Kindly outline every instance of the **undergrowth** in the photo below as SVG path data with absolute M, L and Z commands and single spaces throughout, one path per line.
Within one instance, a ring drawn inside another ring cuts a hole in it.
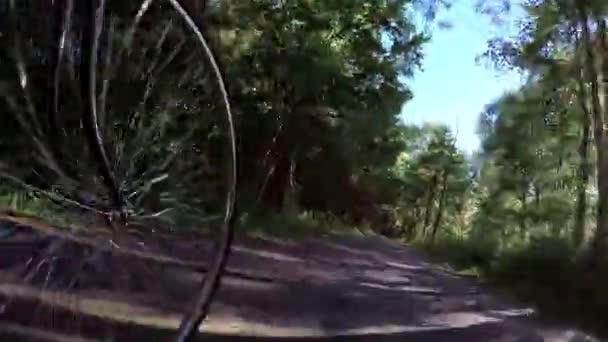
M 527 243 L 500 250 L 494 243 L 480 239 L 457 240 L 453 239 L 445 239 L 432 244 L 422 244 L 423 248 L 433 257 L 444 261 L 460 272 L 474 270 L 474 274 L 494 286 L 507 292 L 524 301 L 532 303 L 547 317 L 577 324 L 604 337 L 608 337 L 608 329 L 604 322 L 608 312 L 608 264 L 603 271 L 596 270 L 591 271 L 586 265 L 585 259 L 586 251 L 577 252 L 570 242 L 562 238 L 548 237 L 535 237 Z
M 366 225 L 362 225 L 357 227 L 346 224 L 339 218 L 333 215 L 325 213 L 310 211 L 306 211 L 298 214 L 287 213 L 255 214 L 245 213 L 241 215 L 238 221 L 237 232 L 242 234 L 253 235 L 267 235 L 279 237 L 297 238 L 314 237 L 324 237 L 340 235 L 349 235 L 362 236 L 373 234 L 372 230 Z

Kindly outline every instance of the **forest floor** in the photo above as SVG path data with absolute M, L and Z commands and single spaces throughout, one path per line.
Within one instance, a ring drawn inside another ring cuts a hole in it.
M 495 293 L 473 278 L 458 276 L 446 266 L 433 263 L 422 252 L 378 236 L 291 239 L 283 238 L 239 237 L 231 254 L 226 275 L 203 331 L 212 340 L 259 341 L 302 340 L 389 341 L 597 341 L 574 328 L 546 321 L 532 309 Z M 90 236 L 75 238 L 36 221 L 0 216 L 0 227 L 16 229 L 15 233 L 0 240 L 0 339 L 16 341 L 38 336 L 41 341 L 80 341 L 92 341 L 100 337 L 105 341 L 166 341 L 177 326 L 182 312 L 192 299 L 204 274 L 212 243 L 194 239 L 129 237 L 122 240 L 121 247 L 94 254 Z M 127 247 L 138 252 L 126 252 Z M 83 258 L 91 262 L 82 265 Z

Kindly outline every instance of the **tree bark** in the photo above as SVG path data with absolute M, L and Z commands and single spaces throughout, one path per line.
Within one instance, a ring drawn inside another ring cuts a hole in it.
M 534 186 L 535 208 L 536 207 L 537 210 L 540 209 L 541 197 L 541 191 L 542 191 L 539 185 L 535 183 Z
M 588 157 L 590 132 L 591 120 L 588 106 L 585 100 L 587 96 L 586 97 L 585 82 L 580 74 L 577 78 L 578 95 L 576 96 L 579 101 L 579 105 L 581 108 L 581 140 L 578 149 L 579 159 L 577 187 L 577 197 L 575 213 L 575 220 L 572 235 L 572 240 L 575 247 L 579 247 L 585 239 L 585 221 L 587 210 L 587 198 L 586 193 L 588 185 L 590 172 L 590 167 Z
M 528 209 L 527 206 L 527 197 L 529 186 L 528 182 L 524 179 L 522 182 L 522 186 L 520 196 L 521 207 L 521 211 L 519 215 L 519 221 L 520 233 L 523 239 L 525 238 L 527 229 L 527 225 L 526 218 Z
M 417 223 L 419 222 L 421 211 L 419 207 L 415 207 L 417 208 L 414 208 L 414 220 L 410 222 L 409 221 L 406 227 L 406 241 L 410 241 L 414 240 L 416 231 Z
M 297 152 L 293 151 L 289 159 L 289 167 L 287 183 L 286 188 L 284 192 L 283 205 L 283 210 L 286 214 L 297 215 L 299 212 L 299 191 L 296 179 L 297 156 Z
M 437 232 L 441 222 L 444 207 L 445 197 L 447 190 L 447 180 L 449 175 L 447 171 L 444 171 L 442 179 L 442 188 L 439 196 L 439 200 L 437 212 L 435 218 L 432 229 L 431 239 L 431 243 L 435 242 Z
M 436 173 L 432 176 L 430 185 L 428 190 L 427 203 L 426 201 L 425 212 L 424 224 L 423 228 L 425 234 L 426 230 L 430 223 L 432 211 L 432 208 L 435 195 L 435 189 L 437 185 L 437 175 Z
M 582 40 L 585 56 L 584 68 L 587 80 L 591 86 L 591 97 L 594 138 L 597 160 L 597 179 L 598 195 L 596 225 L 596 231 L 592 245 L 593 265 L 599 265 L 608 259 L 608 162 L 606 154 L 608 147 L 608 137 L 605 125 L 606 115 L 605 101 L 606 93 L 603 84 L 603 66 L 602 59 L 607 51 L 605 41 L 598 44 L 599 53 L 597 59 L 590 31 L 589 22 L 590 16 L 584 2 L 577 2 L 580 22 L 582 27 Z M 597 19 L 597 36 L 601 41 L 605 39 L 606 26 L 604 19 Z
M 289 156 L 281 155 L 278 159 L 269 176 L 265 186 L 260 192 L 261 203 L 270 208 L 280 211 L 283 207 L 285 195 L 285 190 L 287 189 L 289 174 L 290 161 L 288 157 Z
M 282 210 L 284 205 L 285 193 L 289 185 L 289 178 L 291 166 L 292 143 L 288 131 L 289 125 L 282 125 L 279 129 L 279 131 L 273 140 L 272 144 L 263 160 L 268 160 L 271 154 L 274 160 L 268 169 L 267 173 L 263 176 L 258 194 L 258 205 L 262 203 L 266 206 L 274 209 L 278 211 Z

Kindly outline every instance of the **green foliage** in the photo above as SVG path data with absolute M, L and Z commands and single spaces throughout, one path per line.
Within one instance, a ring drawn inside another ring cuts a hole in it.
M 511 37 L 497 37 L 488 42 L 488 50 L 483 56 L 499 68 L 517 70 L 528 76 L 527 81 L 520 89 L 506 94 L 487 106 L 480 116 L 478 125 L 483 147 L 473 161 L 476 177 L 467 194 L 472 198 L 467 203 L 471 217 L 464 235 L 456 228 L 433 246 L 424 245 L 431 253 L 449 261 L 460 268 L 477 267 L 485 278 L 511 289 L 551 311 L 561 313 L 574 320 L 577 315 L 588 322 L 598 323 L 596 318 L 606 314 L 608 308 L 605 291 L 606 239 L 602 237 L 608 228 L 606 216 L 602 214 L 608 204 L 606 183 L 607 167 L 602 151 L 606 150 L 604 129 L 608 110 L 599 100 L 607 95 L 600 78 L 606 67 L 606 7 L 603 1 L 568 1 L 525 1 L 525 14 L 517 36 Z M 489 10 L 493 16 L 504 14 L 504 8 L 492 13 L 493 5 L 506 2 L 485 3 L 482 11 Z
M 590 87 L 592 75 L 584 68 L 584 48 L 592 43 L 575 28 L 582 26 L 581 15 L 588 5 L 592 17 L 604 10 L 594 1 L 573 6 L 553 1 L 533 1 L 524 6 L 526 13 L 518 37 L 503 37 L 501 43 L 490 42 L 487 57 L 499 64 L 517 68 L 530 75 L 528 82 L 518 90 L 504 96 L 488 106 L 480 118 L 479 125 L 483 148 L 480 181 L 481 190 L 487 195 L 482 200 L 476 221 L 479 228 L 485 223 L 491 223 L 510 238 L 524 241 L 535 234 L 549 230 L 556 236 L 570 235 L 576 245 L 587 242 L 586 238 L 592 227 L 588 227 L 589 208 L 594 206 L 596 188 L 592 176 L 603 178 L 597 152 L 600 147 L 591 143 L 590 131 L 597 120 L 592 120 L 594 90 Z M 597 221 L 596 231 L 602 231 L 604 224 Z M 600 34 L 601 26 L 595 34 Z
M 447 261 L 457 270 L 464 270 L 473 268 L 483 272 L 488 270 L 492 262 L 497 258 L 499 248 L 497 239 L 460 239 L 452 237 L 449 237 L 440 239 L 431 245 L 423 243 L 422 248 L 438 259 Z
M 274 213 L 262 215 L 257 215 L 245 214 L 240 218 L 238 232 L 250 235 L 277 236 L 291 238 L 296 238 L 341 235 L 359 235 L 372 234 L 371 230 L 366 226 L 356 227 L 345 223 L 336 216 L 321 212 L 307 211 L 295 215 L 284 213 Z
M 552 291 L 560 291 L 559 286 L 563 286 L 567 287 L 569 282 L 575 279 L 569 274 L 574 266 L 573 262 L 574 250 L 569 242 L 563 239 L 548 236 L 532 238 L 528 244 L 510 249 L 504 251 L 492 266 L 491 272 L 490 276 L 496 280 L 506 283 L 518 286 L 524 285 L 528 288 L 532 286 L 541 286 L 543 290 Z M 556 294 L 548 294 L 548 297 Z
M 441 240 L 434 246 L 424 246 L 426 250 L 439 260 L 446 261 L 458 271 L 478 276 L 483 280 L 499 288 L 507 290 L 518 298 L 533 303 L 547 316 L 577 323 L 590 330 L 594 330 L 601 335 L 607 334 L 602 318 L 608 313 L 608 297 L 605 291 L 608 281 L 604 272 L 592 272 L 582 260 L 588 259 L 578 257 L 589 253 L 589 251 L 577 251 L 568 239 L 545 235 L 530 239 L 527 243 L 514 247 L 499 249 L 497 245 L 483 239 L 473 239 L 461 240 L 451 239 Z
M 366 187 L 383 188 L 387 169 L 402 148 L 397 116 L 402 106 L 411 96 L 405 81 L 420 64 L 421 46 L 427 39 L 413 24 L 409 11 L 412 4 L 405 0 L 343 2 L 327 1 L 296 1 L 280 3 L 273 1 L 223 1 L 207 14 L 208 20 L 218 24 L 208 30 L 213 33 L 215 47 L 225 68 L 230 89 L 235 109 L 239 115 L 241 158 L 240 171 L 244 197 L 257 198 L 257 206 L 283 210 L 289 197 L 296 197 L 303 209 L 330 211 L 338 215 L 358 216 L 352 207 L 358 204 L 340 205 L 363 196 L 364 190 L 353 196 L 350 177 L 365 178 Z
M 446 126 L 427 125 L 422 127 L 406 126 L 402 128 L 402 137 L 405 147 L 396 160 L 391 170 L 391 177 L 399 191 L 396 197 L 397 208 L 393 213 L 395 224 L 400 228 L 407 239 L 422 238 L 428 238 L 432 240 L 439 234 L 449 234 L 456 228 L 464 229 L 467 206 L 470 199 L 469 193 L 473 184 L 469 165 L 464 154 L 455 147 L 455 138 Z M 449 227 L 445 231 L 440 228 Z
M 534 302 L 544 312 L 559 318 L 577 322 L 587 328 L 595 330 L 604 336 L 607 332 L 600 318 L 608 313 L 608 297 L 604 289 L 608 283 L 605 273 L 597 270 L 593 272 L 578 259 L 576 250 L 569 241 L 563 239 L 551 237 L 545 237 L 532 240 L 530 244 L 522 248 L 507 251 L 494 262 L 490 270 L 486 272 L 488 279 L 500 286 L 506 287 L 515 292 L 520 298 Z
M 289 207 L 326 211 L 342 216 L 379 216 L 373 205 L 391 202 L 393 195 L 385 192 L 388 169 L 403 146 L 398 118 L 402 106 L 412 96 L 405 82 L 421 64 L 421 46 L 429 39 L 414 26 L 412 9 L 425 7 L 433 12 L 438 8 L 433 1 L 384 0 L 340 2 L 332 1 L 225 1 L 209 4 L 205 13 L 192 13 L 203 18 L 205 33 L 223 67 L 239 133 L 241 198 L 272 211 L 282 211 Z M 229 164 L 226 124 L 211 70 L 196 40 L 174 12 L 160 4 L 152 4 L 130 37 L 132 15 L 139 10 L 139 2 L 125 4 L 109 4 L 101 40 L 98 76 L 99 123 L 120 189 L 134 215 L 151 215 L 169 208 L 183 217 L 222 210 Z M 104 178 L 97 175 L 94 158 L 89 153 L 80 124 L 81 101 L 70 101 L 79 97 L 82 74 L 72 72 L 80 46 L 77 33 L 69 37 L 58 85 L 59 126 L 53 122 L 49 107 L 53 57 L 60 49 L 49 32 L 57 32 L 59 23 L 51 20 L 3 36 L 0 60 L 9 67 L 0 70 L 0 110 L 11 113 L 2 129 L 0 144 L 2 164 L 27 183 L 45 190 L 61 185 L 62 194 L 81 202 L 92 196 L 100 207 L 108 206 L 107 195 L 100 186 Z M 14 12 L 0 12 L 5 19 L 13 15 L 21 22 L 30 22 L 35 11 L 26 6 Z M 41 125 L 40 129 L 18 124 L 29 116 Z M 27 87 L 20 86 L 20 65 L 26 66 Z M 353 186 L 351 178 L 364 179 Z

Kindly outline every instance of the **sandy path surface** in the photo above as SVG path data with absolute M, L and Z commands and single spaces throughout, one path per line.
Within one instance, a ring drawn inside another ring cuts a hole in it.
M 422 253 L 381 237 L 351 238 L 337 238 L 296 240 L 251 238 L 238 239 L 229 261 L 230 276 L 226 276 L 203 331 L 224 340 L 322 340 L 371 341 L 596 341 L 583 333 L 566 327 L 541 323 L 533 309 L 493 295 L 475 280 L 458 277 L 445 268 L 429 262 Z M 17 282 L 10 275 L 9 261 L 0 266 L 6 269 L 0 283 L 0 297 L 8 299 L 18 297 L 71 311 L 115 321 L 135 323 L 158 329 L 171 329 L 177 326 L 180 313 L 191 299 L 204 272 L 186 267 L 164 266 L 137 289 L 122 288 L 118 290 L 110 285 L 84 287 L 63 297 L 61 289 L 48 288 L 42 292 Z M 162 243 L 146 242 L 150 250 L 193 263 L 204 259 L 209 255 L 210 243 L 190 240 Z M 0 315 L 0 322 L 34 326 L 17 307 L 8 305 Z M 0 241 L 0 257 L 13 253 L 14 246 Z M 111 255 L 119 263 L 126 263 L 122 256 Z M 123 335 L 114 335 L 118 341 L 127 340 Z M 115 272 L 111 263 L 106 262 L 111 272 Z M 158 332 L 158 341 L 165 341 Z
M 237 317 L 233 322 L 244 322 L 242 332 L 266 336 L 341 336 L 370 334 L 410 341 L 584 341 L 593 339 L 581 332 L 563 327 L 541 324 L 532 308 L 515 304 L 493 295 L 474 280 L 456 276 L 446 268 L 429 262 L 422 253 L 380 237 L 342 238 L 329 240 L 283 241 L 252 240 L 237 245 L 229 264 L 256 269 L 262 274 L 273 277 L 274 281 L 241 280 L 228 277 L 225 282 L 209 322 L 208 330 L 213 330 L 215 319 L 223 321 L 229 317 Z

